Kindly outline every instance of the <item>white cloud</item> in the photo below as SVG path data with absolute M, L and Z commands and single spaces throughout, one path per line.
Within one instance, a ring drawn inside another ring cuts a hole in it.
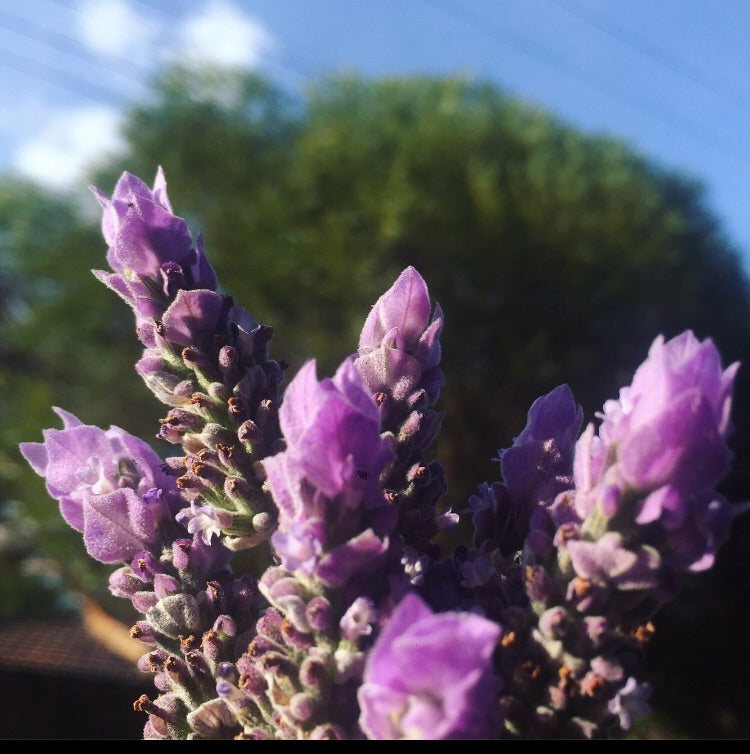
M 211 0 L 169 28 L 149 20 L 135 11 L 128 0 L 81 0 L 78 6 L 77 31 L 82 42 L 90 52 L 97 56 L 130 61 L 141 72 L 168 59 L 195 64 L 205 63 L 253 68 L 274 45 L 274 39 L 263 25 L 226 0 Z M 0 106 L 0 134 L 5 144 L 12 143 L 13 147 L 0 148 L 0 159 L 11 160 L 13 170 L 46 186 L 63 190 L 82 186 L 86 178 L 86 172 L 96 161 L 126 151 L 119 130 L 123 114 L 116 108 L 103 105 L 71 108 L 49 107 L 41 100 L 28 107 L 15 104 L 9 112 Z
M 211 0 L 201 12 L 186 19 L 180 28 L 178 56 L 182 59 L 186 58 L 194 62 L 207 62 L 227 66 L 237 66 L 251 68 L 257 66 L 260 60 L 273 46 L 273 38 L 262 24 L 244 13 L 233 5 L 223 0 Z
M 142 15 L 133 10 L 126 0 L 83 0 L 78 6 L 77 21 L 78 33 L 85 46 L 92 52 L 98 55 L 111 58 L 121 58 L 148 55 L 150 47 L 160 33 L 158 25 L 145 19 Z
M 124 146 L 119 133 L 121 115 L 116 109 L 102 106 L 57 111 L 49 116 L 43 128 L 26 140 L 16 152 L 13 167 L 22 174 L 46 186 L 57 189 L 69 188 L 84 180 L 87 167 L 106 154 L 118 152 Z

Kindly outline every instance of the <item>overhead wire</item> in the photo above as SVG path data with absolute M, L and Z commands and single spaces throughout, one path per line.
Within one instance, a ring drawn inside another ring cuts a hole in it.
M 719 143 L 725 151 L 728 143 L 726 138 L 697 125 L 692 119 L 682 117 L 664 107 L 663 103 L 650 101 L 620 88 L 616 90 L 606 81 L 594 75 L 590 68 L 578 65 L 556 51 L 506 26 L 501 26 L 467 6 L 439 0 L 420 0 L 423 4 L 456 20 L 491 39 L 567 76 L 576 82 L 594 89 L 608 98 L 680 132 L 716 149 Z M 93 81 L 84 67 L 72 72 L 58 65 L 54 66 L 7 47 L 0 56 L 0 64 L 93 101 L 121 99 L 126 92 L 114 82 L 118 77 L 132 86 L 134 77 L 123 73 L 111 65 L 106 66 L 107 77 L 95 74 Z M 559 0 L 549 0 L 584 23 L 620 41 L 673 73 L 715 92 L 717 87 L 698 72 L 610 23 L 604 22 L 592 14 Z M 0 27 L 83 62 L 90 62 L 91 57 L 83 54 L 77 40 L 59 31 L 44 27 L 28 18 L 9 13 L 6 9 L 0 9 Z M 306 82 L 311 79 L 314 63 L 299 60 L 291 64 L 267 53 L 261 56 L 263 61 Z M 181 17 L 161 6 L 141 0 L 135 0 L 144 8 L 159 15 L 173 27 Z M 71 14 L 75 9 L 65 0 L 51 0 Z M 146 68 L 136 60 L 128 62 L 145 72 Z
M 733 104 L 750 105 L 750 94 L 730 85 L 725 79 L 707 75 L 703 69 L 696 68 L 680 57 L 669 52 L 666 47 L 657 47 L 638 35 L 613 22 L 610 15 L 606 20 L 599 14 L 578 4 L 559 0 L 546 0 L 554 3 L 568 13 L 577 17 L 587 24 L 654 61 L 666 70 L 670 70 L 677 75 L 701 87 L 712 94 L 722 97 Z
M 0 28 L 24 40 L 24 50 L 28 48 L 28 41 L 41 45 L 58 57 L 53 64 L 4 44 L 0 50 L 0 65 L 18 71 L 61 89 L 95 102 L 118 100 L 133 90 L 134 78 L 111 66 L 93 65 L 91 57 L 82 52 L 79 42 L 66 34 L 0 8 Z M 61 64 L 60 55 L 76 61 L 72 70 Z M 101 76 L 103 67 L 106 71 L 106 76 Z M 128 85 L 128 90 L 122 87 L 123 82 Z M 116 81 L 119 77 L 120 85 Z
M 697 142 L 725 153 L 730 143 L 727 138 L 697 124 L 693 119 L 685 118 L 664 107 L 662 101 L 650 101 L 620 88 L 615 89 L 610 82 L 594 76 L 590 68 L 577 65 L 565 57 L 523 35 L 517 33 L 508 27 L 501 27 L 485 15 L 481 15 L 466 5 L 457 6 L 444 0 L 419 0 L 424 4 L 448 16 L 492 40 L 526 56 L 536 62 L 554 69 L 558 74 L 562 73 L 577 83 L 597 91 L 609 99 L 636 111 L 646 118 L 658 121 L 683 136 L 687 135 Z M 732 141 L 731 146 L 736 153 L 744 153 L 745 146 Z

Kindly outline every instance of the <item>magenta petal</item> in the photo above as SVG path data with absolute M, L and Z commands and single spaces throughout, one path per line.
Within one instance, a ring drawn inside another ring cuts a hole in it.
M 136 494 L 131 490 L 126 488 L 102 496 L 90 496 L 84 507 L 84 520 L 83 535 L 86 548 L 91 556 L 103 563 L 114 563 L 127 560 L 143 549 L 144 541 L 133 531 L 128 510 L 139 502 L 131 500 Z
M 440 363 L 441 355 L 441 346 L 439 338 L 442 331 L 443 323 L 443 314 L 440 305 L 436 303 L 432 321 L 420 338 L 417 346 L 415 350 L 415 355 L 423 362 L 425 370 Z
M 580 576 L 596 580 L 601 583 L 622 573 L 635 564 L 637 555 L 622 547 L 622 536 L 615 532 L 608 532 L 597 541 L 571 540 L 567 542 L 567 550 L 576 573 Z
M 401 274 L 389 290 L 381 296 L 371 310 L 365 322 L 359 341 L 359 352 L 366 352 L 380 346 L 385 335 L 394 328 L 398 328 L 404 343 L 404 350 L 411 351 L 415 348 L 428 324 L 431 306 L 426 284 L 414 267 L 409 266 Z
M 401 350 L 384 346 L 375 349 L 357 358 L 356 365 L 369 389 L 373 394 L 381 391 L 390 392 L 395 400 L 403 400 L 416 389 L 423 375 L 423 366 L 416 358 Z
M 495 730 L 497 715 L 496 695 L 499 685 L 493 674 L 492 659 L 500 634 L 500 627 L 494 622 L 475 614 L 454 612 L 434 613 L 414 594 L 408 594 L 399 603 L 369 654 L 358 696 L 361 710 L 360 725 L 369 739 L 473 739 L 485 737 Z
M 379 424 L 379 415 L 377 407 L 369 391 L 365 389 L 361 375 L 351 359 L 346 359 L 339 367 L 331 382 L 353 411 L 374 423 Z
M 302 504 L 299 498 L 299 488 L 302 481 L 295 472 L 294 464 L 286 453 L 283 452 L 263 460 L 263 467 L 266 473 L 267 480 L 272 496 L 282 515 L 294 519 L 300 512 Z
M 635 488 L 647 488 L 658 487 L 668 483 L 682 492 L 702 489 L 718 482 L 728 469 L 731 458 L 729 450 L 718 432 L 709 403 L 696 389 L 684 392 L 651 421 L 625 439 L 619 451 L 623 477 Z
M 63 518 L 72 528 L 83 533 L 84 525 L 84 517 L 83 504 L 80 500 L 67 496 L 61 496 L 59 500 L 60 511 Z
M 205 289 L 179 290 L 174 300 L 163 315 L 164 337 L 170 342 L 180 345 L 195 345 L 199 347 L 207 347 L 216 330 L 217 325 L 224 306 L 224 300 L 220 295 L 213 291 Z
M 314 421 L 322 396 L 322 390 L 316 376 L 316 363 L 313 359 L 306 362 L 299 370 L 286 389 L 281 407 L 279 411 L 279 418 L 282 431 L 289 445 L 294 446 L 307 428 Z
M 19 444 L 19 448 L 22 455 L 36 473 L 41 476 L 45 475 L 49 460 L 48 454 L 44 443 L 32 442 L 23 442 Z
M 168 212 L 171 213 L 173 212 L 171 204 L 167 194 L 167 185 L 165 175 L 162 166 L 158 166 L 153 188 L 153 197 L 156 203 Z
M 63 425 L 64 429 L 69 429 L 75 427 L 84 426 L 82 421 L 70 412 L 58 407 L 53 407 L 53 411 L 63 420 Z
M 633 551 L 623 546 L 622 536 L 616 532 L 608 532 L 595 542 L 569 540 L 566 545 L 573 567 L 578 575 L 590 579 L 596 584 L 613 586 L 621 590 L 643 590 L 656 587 L 658 583 L 658 570 L 661 564 L 660 555 L 654 548 L 640 547 Z
M 387 540 L 382 540 L 376 536 L 372 530 L 368 529 L 349 541 L 326 554 L 319 562 L 315 570 L 316 575 L 323 583 L 333 588 L 343 585 L 356 574 L 373 566 L 386 553 L 388 545 Z

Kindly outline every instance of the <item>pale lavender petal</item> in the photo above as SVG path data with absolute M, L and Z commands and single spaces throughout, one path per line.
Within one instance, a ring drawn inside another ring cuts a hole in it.
M 142 504 L 132 490 L 126 488 L 106 495 L 89 497 L 84 504 L 84 519 L 83 536 L 88 553 L 94 558 L 104 563 L 114 563 L 127 560 L 143 549 L 144 541 L 143 532 L 134 533 L 129 513 L 130 507 Z M 152 539 L 155 532 L 151 532 L 148 539 Z
M 408 594 L 401 601 L 384 627 L 367 659 L 363 680 L 358 692 L 361 711 L 360 724 L 369 739 L 476 739 L 496 735 L 499 710 L 496 700 L 499 682 L 494 675 L 491 662 L 500 634 L 500 626 L 476 614 L 455 612 L 433 613 L 415 594 Z
M 198 347 L 206 347 L 210 345 L 224 307 L 224 299 L 214 291 L 202 289 L 188 291 L 184 290 L 178 291 L 175 299 L 164 313 L 163 319 L 164 331 L 164 336 L 167 341 L 180 345 L 194 345 Z
M 334 549 L 322 557 L 315 570 L 316 576 L 324 583 L 333 588 L 343 585 L 355 575 L 372 568 L 382 559 L 388 548 L 388 540 L 381 540 L 373 531 L 368 529 L 345 543 Z
M 409 266 L 401 274 L 389 290 L 381 296 L 371 310 L 364 324 L 359 343 L 359 352 L 365 352 L 379 347 L 385 335 L 394 328 L 398 328 L 403 344 L 398 346 L 400 350 L 413 351 L 428 324 L 431 306 L 426 284 L 414 267 Z

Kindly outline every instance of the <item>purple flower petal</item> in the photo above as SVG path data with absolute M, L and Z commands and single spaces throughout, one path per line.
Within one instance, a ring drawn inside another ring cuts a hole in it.
M 414 351 L 428 324 L 431 306 L 426 284 L 414 267 L 409 266 L 401 274 L 389 290 L 381 296 L 371 310 L 364 324 L 359 343 L 359 352 L 364 353 L 380 347 L 386 334 L 397 328 L 397 342 L 392 346 L 401 350 Z
M 361 709 L 360 724 L 368 738 L 386 740 L 406 738 L 427 740 L 450 739 L 473 739 L 496 736 L 499 710 L 496 699 L 499 683 L 492 671 L 492 658 L 500 633 L 499 625 L 478 615 L 454 612 L 434 613 L 415 594 L 407 594 L 398 605 L 369 654 L 358 696 Z

